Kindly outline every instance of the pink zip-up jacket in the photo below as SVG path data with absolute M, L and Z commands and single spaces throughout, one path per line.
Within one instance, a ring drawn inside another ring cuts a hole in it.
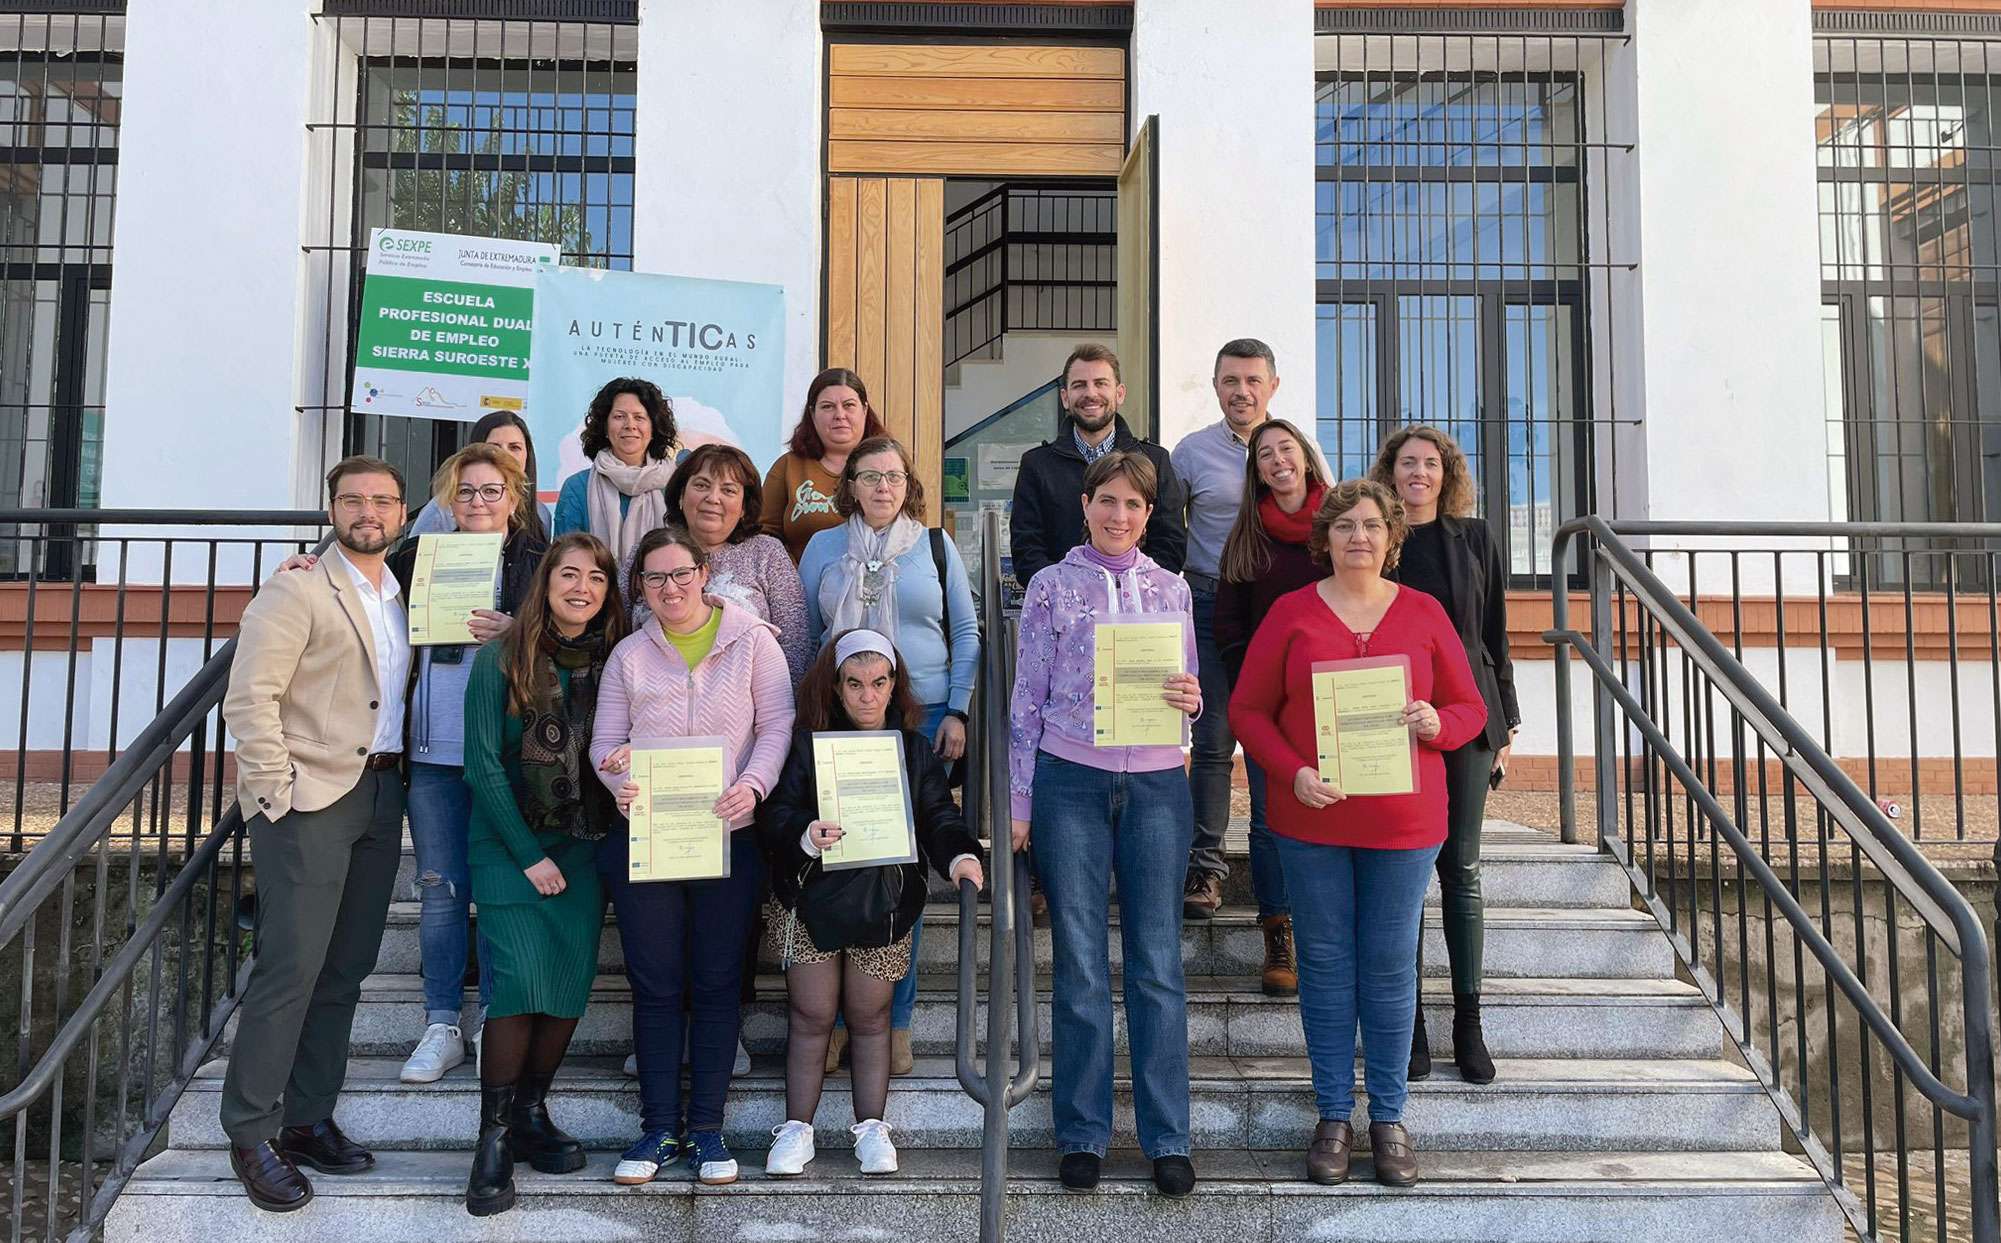
M 776 785 L 789 748 L 796 708 L 789 670 L 774 627 L 735 603 L 709 598 L 723 613 L 715 643 L 708 655 L 691 671 L 655 618 L 617 645 L 607 663 L 599 689 L 590 753 L 594 769 L 614 794 L 628 780 L 627 773 L 605 773 L 600 766 L 607 755 L 634 739 L 718 736 L 725 738 L 725 787 L 741 780 L 753 785 L 761 801 Z M 732 831 L 750 826 L 755 815 L 746 815 L 730 824 Z

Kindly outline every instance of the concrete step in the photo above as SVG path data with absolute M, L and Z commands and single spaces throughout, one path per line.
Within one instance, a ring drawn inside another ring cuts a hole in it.
M 1673 950 L 1651 915 L 1628 908 L 1489 908 L 1486 914 L 1485 972 L 1495 978 L 1559 975 L 1612 978 L 1668 976 L 1673 972 Z M 1256 978 L 1262 971 L 1264 940 L 1253 912 L 1227 908 L 1208 921 L 1185 921 L 1182 934 L 1184 968 L 1189 974 Z M 419 903 L 401 902 L 392 905 L 376 971 L 391 974 L 417 974 L 420 970 Z M 939 903 L 928 909 L 918 954 L 919 970 L 948 972 L 958 964 L 959 906 Z M 1428 975 L 1442 976 L 1449 970 L 1440 911 L 1430 910 L 1425 917 L 1424 968 Z M 622 971 L 624 956 L 614 917 L 608 917 L 600 941 L 600 970 Z M 1046 977 L 1051 963 L 1050 933 L 1046 927 L 1034 931 L 1037 970 Z M 984 967 L 990 953 L 990 921 L 983 907 L 975 940 L 978 962 Z M 1115 971 L 1122 961 L 1122 945 L 1116 932 L 1109 944 Z M 778 961 L 765 954 L 760 969 L 777 971 Z
M 1488 980 L 1482 997 L 1485 1035 L 1496 1057 L 1714 1058 L 1722 1045 L 1722 1031 L 1698 991 L 1674 979 L 1533 978 Z M 1187 982 L 1189 1042 L 1192 1054 L 1236 1057 L 1293 1056 L 1305 1047 L 1296 1000 L 1263 997 L 1239 977 L 1190 977 Z M 375 975 L 365 981 L 352 1035 L 356 1055 L 406 1057 L 421 1034 L 422 980 L 411 975 Z M 631 1010 L 627 981 L 621 974 L 599 975 L 573 1047 L 579 1054 L 623 1054 L 630 1050 Z M 950 1054 L 956 1042 L 956 979 L 922 975 L 912 1027 L 913 1046 L 920 1054 Z M 753 1053 L 778 1053 L 786 1034 L 783 978 L 759 976 L 756 999 L 744 1008 L 743 1039 Z M 1450 982 L 1428 978 L 1422 987 L 1428 1026 L 1435 1052 L 1450 1052 Z M 1046 1047 L 1051 1027 L 1046 988 L 1039 1006 L 1040 1031 Z M 1126 1050 L 1123 1007 L 1114 1007 L 1117 1050 Z
M 1088 1239 L 1228 1239 L 1235 1243 L 1341 1239 L 1367 1243 L 1585 1243 L 1678 1243 L 1701 1238 L 1784 1238 L 1790 1243 L 1834 1243 L 1842 1237 L 1840 1216 L 1824 1186 L 1802 1160 L 1780 1153 L 1606 1153 L 1553 1155 L 1421 1152 L 1422 1183 L 1397 1191 L 1372 1184 L 1366 1159 L 1346 1186 L 1324 1187 L 1305 1182 L 1301 1152 L 1197 1151 L 1198 1193 L 1177 1203 L 1152 1194 L 1147 1164 L 1136 1152 L 1115 1151 L 1098 1192 L 1068 1193 L 1056 1181 L 1057 1156 L 1049 1150 L 1020 1150 L 1012 1155 L 1006 1230 L 1015 1243 L 1075 1243 Z M 769 1239 L 966 1239 L 978 1236 L 980 1153 L 906 1148 L 898 1175 L 864 1180 L 844 1153 L 826 1153 L 800 1179 L 766 1180 L 758 1151 L 738 1150 L 744 1177 L 731 1187 L 699 1187 L 682 1166 L 643 1188 L 620 1188 L 608 1180 L 615 1155 L 597 1153 L 583 1171 L 561 1177 L 517 1170 L 518 1207 L 495 1218 L 474 1219 L 462 1207 L 468 1160 L 460 1153 L 382 1153 L 376 1171 L 351 1178 L 314 1177 L 317 1199 L 303 1210 L 281 1215 L 260 1213 L 240 1194 L 221 1151 L 168 1151 L 142 1165 L 112 1210 L 104 1236 L 112 1243 L 202 1243 L 253 1237 L 264 1243 L 322 1243 L 331 1237 L 409 1243 L 467 1239 L 565 1241 Z
M 1721 1060 L 1622 1061 L 1501 1060 L 1495 1083 L 1467 1085 L 1448 1064 L 1411 1089 L 1405 1119 L 1421 1145 L 1458 1150 L 1577 1151 L 1620 1149 L 1762 1150 L 1777 1147 L 1781 1131 L 1760 1085 L 1748 1070 Z M 1318 1118 L 1308 1063 L 1302 1058 L 1243 1059 L 1197 1057 L 1190 1068 L 1192 1135 L 1196 1148 L 1286 1149 L 1306 1143 Z M 362 1058 L 353 1061 L 336 1117 L 348 1135 L 372 1149 L 469 1149 L 478 1129 L 479 1085 L 470 1063 L 430 1086 L 399 1083 L 399 1060 Z M 961 1089 L 949 1058 L 921 1058 L 913 1074 L 894 1081 L 889 1114 L 900 1144 L 924 1148 L 978 1147 L 984 1111 Z M 559 1124 L 593 1149 L 623 1151 L 640 1133 L 637 1081 L 624 1077 L 618 1059 L 574 1059 L 564 1070 L 551 1106 Z M 765 1056 L 730 1086 L 725 1134 L 731 1145 L 763 1146 L 786 1115 L 782 1059 Z M 217 1113 L 224 1063 L 206 1066 L 172 1113 L 169 1141 L 177 1148 L 226 1148 Z M 815 1121 L 822 1147 L 848 1148 L 853 1112 L 846 1070 L 829 1077 Z M 1039 1091 L 1010 1114 L 1010 1142 L 1029 1148 L 1055 1145 L 1046 1074 Z M 1115 1078 L 1114 1145 L 1136 1145 L 1128 1068 L 1122 1059 Z M 1366 1101 L 1357 1101 L 1356 1130 L 1366 1135 Z

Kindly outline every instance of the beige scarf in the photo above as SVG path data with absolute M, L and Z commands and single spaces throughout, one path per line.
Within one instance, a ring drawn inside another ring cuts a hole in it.
M 626 465 L 607 447 L 594 457 L 587 487 L 589 532 L 611 547 L 616 561 L 622 564 L 642 537 L 663 522 L 666 516 L 663 491 L 677 466 L 671 454 L 667 459 L 650 459 L 638 466 Z M 632 498 L 622 519 L 619 510 L 619 496 Z

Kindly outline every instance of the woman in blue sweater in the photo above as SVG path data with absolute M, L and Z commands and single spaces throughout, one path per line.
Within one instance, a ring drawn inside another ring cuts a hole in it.
M 980 638 L 968 577 L 955 542 L 924 524 L 924 492 L 907 449 L 892 436 L 867 438 L 848 456 L 833 502 L 844 524 L 814 534 L 799 563 L 814 647 L 822 645 L 829 634 L 865 627 L 889 636 L 902 656 L 914 693 L 926 710 L 922 730 L 948 767 L 965 755 L 966 715 L 980 658 Z M 915 999 L 915 939 L 912 969 L 898 985 L 892 1001 L 892 1073 L 907 1074 L 912 1064 L 909 1030 Z M 828 1067 L 837 1065 L 846 1040 L 838 1030 L 828 1050 Z

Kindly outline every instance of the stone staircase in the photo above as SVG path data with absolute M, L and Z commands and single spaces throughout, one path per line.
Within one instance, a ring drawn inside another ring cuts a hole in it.
M 1197 1195 L 1177 1204 L 1155 1196 L 1133 1135 L 1129 1084 L 1120 1066 L 1113 1157 L 1097 1194 L 1065 1193 L 1056 1182 L 1047 1083 L 1012 1113 L 1008 1237 L 1018 1240 L 1105 1238 L 1271 1240 L 1683 1240 L 1715 1234 L 1779 1235 L 1805 1243 L 1840 1239 L 1843 1223 L 1832 1199 L 1806 1162 L 1782 1152 L 1780 1119 L 1751 1073 L 1726 1057 L 1722 1030 L 1696 990 L 1676 979 L 1671 949 L 1650 918 L 1630 909 L 1623 874 L 1591 850 L 1497 821 L 1487 828 L 1484 875 L 1488 906 L 1486 1028 L 1500 1074 L 1491 1086 L 1465 1085 L 1447 1061 L 1412 1091 L 1406 1120 L 1419 1147 L 1423 1182 L 1401 1192 L 1374 1185 L 1364 1155 L 1350 1184 L 1332 1189 L 1305 1182 L 1302 1150 L 1316 1116 L 1296 1004 L 1257 991 L 1262 938 L 1251 917 L 1241 857 L 1223 914 L 1185 930 Z M 536 1239 L 965 1239 L 978 1237 L 981 1113 L 953 1077 L 958 908 L 937 902 L 928 914 L 913 1038 L 917 1070 L 893 1084 L 890 1111 L 903 1169 L 889 1178 L 862 1180 L 845 1150 L 851 1118 L 846 1072 L 830 1077 L 817 1120 L 821 1155 L 803 1179 L 764 1180 L 761 1151 L 783 1114 L 784 991 L 778 974 L 761 974 L 743 1026 L 755 1066 L 731 1088 L 726 1133 L 745 1169 L 734 1187 L 698 1187 L 683 1167 L 642 1190 L 611 1185 L 610 1166 L 637 1132 L 637 1088 L 619 1069 L 629 1045 L 630 1008 L 615 929 L 606 928 L 598 985 L 553 1103 L 558 1121 L 596 1151 L 584 1172 L 558 1178 L 519 1169 L 520 1208 L 494 1219 L 471 1219 L 461 1205 L 479 1094 L 470 1064 L 435 1085 L 407 1087 L 395 1075 L 420 1030 L 416 904 L 398 903 L 356 1019 L 354 1060 L 338 1117 L 347 1132 L 378 1152 L 377 1171 L 351 1179 L 313 1176 L 318 1198 L 302 1213 L 270 1217 L 251 1208 L 231 1179 L 217 1109 L 223 1063 L 208 1065 L 173 1112 L 167 1149 L 139 1169 L 106 1227 L 110 1240 Z M 1435 910 L 1427 913 L 1424 1000 L 1437 1054 L 1449 1057 L 1450 995 Z M 1036 932 L 1037 962 L 1047 965 L 1048 933 Z

